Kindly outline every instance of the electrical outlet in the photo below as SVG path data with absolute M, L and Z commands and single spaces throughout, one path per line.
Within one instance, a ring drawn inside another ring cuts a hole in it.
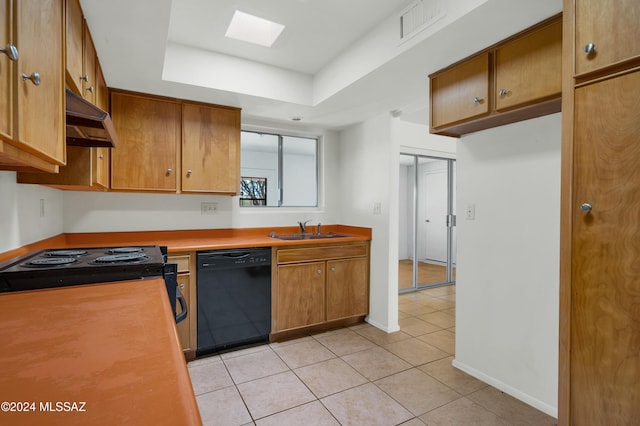
M 373 207 L 373 214 L 376 215 L 380 215 L 381 213 L 381 202 L 374 202 Z
M 466 205 L 468 206 L 467 207 L 465 212 L 465 216 L 466 220 L 475 220 L 475 207 L 476 209 L 475 203 L 470 203 Z
M 40 199 L 40 218 L 45 217 L 45 201 L 44 199 Z
M 201 205 L 201 214 L 204 215 L 213 215 L 217 214 L 218 204 L 217 202 L 202 202 Z

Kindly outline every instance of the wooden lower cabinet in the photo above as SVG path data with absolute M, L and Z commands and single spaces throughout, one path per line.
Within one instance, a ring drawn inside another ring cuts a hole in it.
M 276 314 L 278 329 L 288 329 L 317 324 L 325 321 L 324 303 L 325 295 L 325 262 L 314 262 L 298 265 L 286 265 L 278 266 L 278 301 Z
M 355 259 L 333 260 L 327 262 L 326 299 L 326 320 L 333 320 L 350 317 L 357 315 L 364 315 L 368 313 L 368 298 L 369 292 L 368 269 L 368 259 L 362 258 Z
M 178 335 L 184 352 L 191 349 L 189 317 L 177 325 Z M 185 299 L 188 311 L 191 311 L 190 294 L 190 274 L 179 274 L 177 278 L 178 286 L 179 289 Z M 177 302 L 176 309 L 176 314 L 180 314 L 182 310 L 179 302 Z
M 350 244 L 335 244 L 329 245 L 299 246 L 295 248 L 274 248 L 273 258 L 278 263 L 273 267 L 272 298 L 272 340 L 278 340 L 283 336 L 325 327 L 337 326 L 341 323 L 360 321 L 368 312 L 369 290 L 369 242 L 357 242 Z
M 177 278 L 178 288 L 184 297 L 188 311 L 187 318 L 176 326 L 183 351 L 187 359 L 194 359 L 196 347 L 196 306 L 195 285 L 192 285 L 192 277 L 196 276 L 190 272 L 195 270 L 195 253 L 188 252 L 172 254 L 168 257 L 168 263 L 177 263 L 178 267 L 178 274 Z M 176 313 L 179 314 L 182 312 L 179 301 L 176 304 Z

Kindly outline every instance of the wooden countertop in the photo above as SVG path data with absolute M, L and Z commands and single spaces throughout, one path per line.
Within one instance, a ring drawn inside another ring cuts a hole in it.
M 351 235 L 347 237 L 309 240 L 283 240 L 269 237 L 270 232 L 275 232 L 279 235 L 300 232 L 298 227 L 241 228 L 229 229 L 158 231 L 111 232 L 97 233 L 66 233 L 12 250 L 0 254 L 0 263 L 4 262 L 36 250 L 55 248 L 70 248 L 104 246 L 145 245 L 160 245 L 167 246 L 170 252 L 180 252 L 216 249 L 305 245 L 316 244 L 339 243 L 371 240 L 372 233 L 370 228 L 341 225 L 322 225 L 322 232 L 332 232 Z M 309 229 L 314 233 L 317 227 L 309 225 Z
M 201 420 L 183 354 L 181 350 L 166 293 L 164 281 L 158 278 L 42 290 L 0 294 L 0 402 L 33 403 L 27 412 L 12 412 L 0 411 L 0 424 L 17 425 L 51 424 L 72 425 L 134 425 L 151 424 L 200 425 Z M 63 411 L 74 407 L 85 411 Z

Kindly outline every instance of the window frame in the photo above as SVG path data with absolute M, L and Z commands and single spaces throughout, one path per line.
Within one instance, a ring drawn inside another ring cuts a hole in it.
M 285 209 L 289 208 L 296 209 L 316 209 L 320 208 L 321 181 L 321 160 L 320 156 L 321 152 L 322 136 L 317 134 L 306 134 L 298 132 L 275 129 L 264 130 L 253 128 L 242 128 L 241 133 L 245 132 L 250 133 L 274 136 L 278 138 L 277 157 L 277 181 L 275 184 L 277 189 L 278 199 L 277 205 L 242 205 L 242 198 L 237 205 L 244 210 L 254 210 L 264 208 L 272 208 Z M 315 162 L 315 205 L 289 205 L 283 204 L 284 196 L 284 163 L 285 153 L 283 149 L 284 141 L 286 137 L 315 140 L 315 148 L 314 152 Z M 242 143 L 241 145 L 241 157 L 242 155 Z M 243 176 L 239 176 L 242 181 Z M 251 176 L 244 176 L 248 178 Z M 255 178 L 255 176 L 250 177 Z

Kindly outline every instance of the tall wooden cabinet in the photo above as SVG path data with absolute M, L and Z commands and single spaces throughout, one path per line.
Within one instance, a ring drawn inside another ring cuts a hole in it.
M 7 53 L 0 53 L 0 104 L 2 108 L 0 122 L 0 170 L 41 170 L 49 172 L 57 171 L 57 165 L 65 164 L 65 133 L 63 40 L 64 0 L 3 0 L 0 5 L 2 24 L 0 35 L 3 50 L 9 43 L 15 46 L 18 54 L 12 61 Z
M 637 0 L 581 0 L 575 2 L 571 2 L 572 14 L 575 18 L 575 37 L 571 40 L 575 53 L 575 74 L 579 76 L 608 67 L 621 65 L 626 61 L 640 58 L 640 19 Z
M 640 14 L 640 3 L 633 1 L 564 0 L 566 32 L 563 77 L 563 147 L 562 170 L 560 350 L 559 381 L 559 425 L 637 425 L 640 418 L 640 254 L 640 143 L 640 32 L 637 19 Z

